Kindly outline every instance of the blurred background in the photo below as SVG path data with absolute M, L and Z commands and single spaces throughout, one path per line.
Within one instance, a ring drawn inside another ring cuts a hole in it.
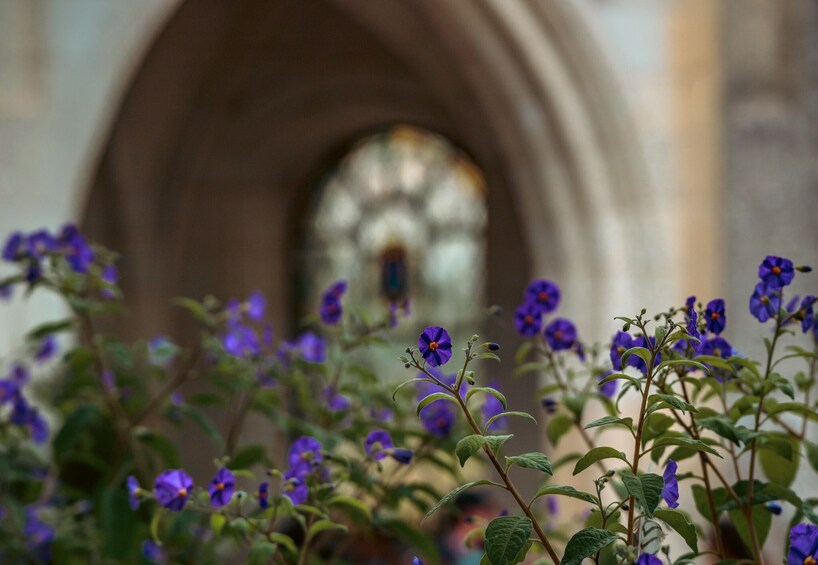
M 478 327 L 496 342 L 515 344 L 510 316 L 532 276 L 549 277 L 564 288 L 560 315 L 573 318 L 585 340 L 606 340 L 617 327 L 612 316 L 679 305 L 687 295 L 728 300 L 728 338 L 740 349 L 761 333 L 746 311 L 758 264 L 767 253 L 790 257 L 798 264 L 818 265 L 818 5 L 810 0 L 36 0 L 0 0 L 0 235 L 77 221 L 91 237 L 124 254 L 119 270 L 130 313 L 122 329 L 130 337 L 168 334 L 184 342 L 185 317 L 169 305 L 174 296 L 246 296 L 256 288 L 267 294 L 279 335 L 289 335 L 329 281 L 345 276 L 354 292 L 350 301 L 372 308 L 409 295 L 415 308 L 411 337 L 423 323 L 441 323 L 470 334 Z M 59 305 L 40 295 L 26 301 L 15 295 L 0 315 L 0 354 L 12 351 L 27 328 L 59 316 Z M 507 314 L 486 327 L 478 307 L 499 304 Z M 515 385 L 511 402 L 530 403 L 537 383 Z

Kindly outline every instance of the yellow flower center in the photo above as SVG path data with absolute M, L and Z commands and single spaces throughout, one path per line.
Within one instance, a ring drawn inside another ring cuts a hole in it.
M 545 302 L 548 298 L 548 293 L 544 292 L 540 292 L 539 294 L 538 292 L 538 300 L 541 302 Z
M 813 556 L 808 556 L 803 560 L 804 565 L 816 565 L 816 561 Z
M 776 266 L 774 266 L 771 270 L 774 275 L 779 275 L 782 271 L 780 267 Z M 811 559 L 813 565 L 815 564 L 815 562 L 811 557 L 807 559 Z
M 432 341 L 429 345 L 429 347 L 432 351 L 436 351 L 439 347 L 439 345 L 436 341 Z
M 217 484 L 216 487 L 217 490 L 220 491 L 224 490 L 225 486 L 223 482 L 222 484 L 221 482 Z
M 186 497 L 188 493 L 187 489 L 183 488 L 182 488 L 177 491 L 177 495 L 180 497 Z

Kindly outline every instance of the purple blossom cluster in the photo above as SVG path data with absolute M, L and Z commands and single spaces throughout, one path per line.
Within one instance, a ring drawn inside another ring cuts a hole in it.
M 177 512 L 181 511 L 189 500 L 194 488 L 194 483 L 191 477 L 182 469 L 172 469 L 160 473 L 154 480 L 154 495 L 158 503 L 169 510 Z M 218 509 L 228 504 L 231 500 L 235 492 L 236 484 L 235 476 L 229 469 L 222 467 L 217 472 L 208 486 L 211 506 Z M 130 506 L 134 511 L 139 507 L 141 496 L 145 493 L 136 478 L 132 475 L 127 478 L 126 484 Z
M 322 465 L 324 458 L 321 443 L 315 438 L 308 436 L 304 436 L 294 441 L 290 448 L 288 455 L 289 468 L 284 474 L 284 479 L 282 483 L 282 494 L 287 497 L 296 505 L 305 503 L 309 495 L 308 477 L 316 477 L 322 482 L 328 482 L 329 476 L 327 468 Z
M 93 250 L 84 237 L 73 224 L 68 224 L 63 227 L 59 233 L 53 234 L 44 229 L 39 230 L 26 234 L 22 232 L 15 232 L 10 235 L 3 246 L 2 257 L 6 261 L 25 264 L 26 268 L 25 278 L 31 285 L 42 278 L 45 261 L 61 257 L 66 261 L 73 271 L 86 274 L 93 263 L 95 255 Z
M 6 378 L 0 380 L 0 407 L 10 406 L 8 413 L 8 420 L 11 424 L 28 429 L 32 440 L 39 445 L 48 441 L 49 433 L 48 424 L 36 407 L 32 406 L 23 394 L 23 389 L 30 379 L 29 371 L 23 365 L 15 364 Z
M 343 315 L 343 308 L 341 300 L 347 289 L 347 282 L 344 280 L 339 280 L 332 284 L 324 293 L 322 297 L 319 314 L 322 320 L 325 324 L 332 325 L 338 324 Z
M 546 342 L 553 351 L 558 351 L 575 349 L 580 356 L 584 354 L 581 343 L 577 339 L 577 334 L 575 326 L 570 320 L 563 318 L 555 318 L 544 326 L 546 316 L 554 312 L 558 308 L 561 297 L 561 291 L 558 285 L 551 281 L 544 279 L 536 279 L 529 284 L 524 293 L 524 302 L 516 309 L 514 321 L 517 330 L 523 337 L 532 337 L 542 332 Z

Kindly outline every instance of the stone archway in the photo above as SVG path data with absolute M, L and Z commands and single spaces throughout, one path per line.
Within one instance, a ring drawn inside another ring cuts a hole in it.
M 670 285 L 675 273 L 660 234 L 647 229 L 656 208 L 621 101 L 581 19 L 568 2 L 475 0 L 470 2 L 333 0 L 229 1 L 186 0 L 168 21 L 137 73 L 113 125 L 90 194 L 84 222 L 92 235 L 123 252 L 122 278 L 132 312 L 125 334 L 180 333 L 186 326 L 167 304 L 173 295 L 245 295 L 255 287 L 268 294 L 275 325 L 285 333 L 292 325 L 293 237 L 297 236 L 297 220 L 319 175 L 349 142 L 368 132 L 397 123 L 409 123 L 441 133 L 466 150 L 483 171 L 489 188 L 488 301 L 512 311 L 532 275 L 549 276 L 567 288 L 562 312 L 578 321 L 587 339 L 603 338 L 623 296 L 637 307 L 633 283 L 650 270 L 662 272 Z M 508 400 L 531 411 L 536 383 L 516 384 Z M 493 339 L 513 346 L 517 339 L 507 318 L 486 328 Z

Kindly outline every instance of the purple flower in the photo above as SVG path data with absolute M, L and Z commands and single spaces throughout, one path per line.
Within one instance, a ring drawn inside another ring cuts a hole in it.
M 21 385 L 25 384 L 30 379 L 30 374 L 27 368 L 23 364 L 16 363 L 12 368 L 10 376 L 10 379 Z
M 235 477 L 229 469 L 223 467 L 219 469 L 209 485 L 208 491 L 211 498 L 211 504 L 213 508 L 220 508 L 229 503 L 235 490 Z
M 705 355 L 720 357 L 724 359 L 731 357 L 733 354 L 733 349 L 730 343 L 723 338 L 717 337 L 703 341 L 701 353 Z
M 7 282 L 3 283 L 0 283 L 0 300 L 6 301 L 11 299 L 13 292 L 13 286 L 11 282 Z
M 291 446 L 288 457 L 291 470 L 300 475 L 308 473 L 322 461 L 322 446 L 315 438 L 308 436 L 303 436 L 294 442 Z
M 604 396 L 608 398 L 613 398 L 617 391 L 618 385 L 618 380 L 612 380 L 598 385 L 598 392 Z M 601 381 L 606 377 L 613 373 L 611 372 L 600 376 L 598 380 Z
M 269 483 L 266 481 L 260 484 L 258 488 L 258 504 L 261 509 L 265 509 L 269 507 Z
M 618 371 L 622 371 L 622 355 L 633 346 L 633 339 L 631 335 L 622 331 L 618 331 L 613 338 L 610 350 L 610 357 L 614 370 Z
M 163 506 L 173 511 L 181 511 L 189 497 L 193 486 L 193 482 L 190 476 L 180 469 L 164 471 L 155 479 L 155 495 L 158 502 Z
M 758 275 L 764 285 L 770 288 L 781 288 L 790 284 L 795 275 L 794 267 L 792 261 L 785 258 L 774 256 L 767 256 L 759 266 Z
M 787 565 L 800 565 L 813 564 L 818 562 L 818 526 L 810 524 L 803 524 L 798 524 L 791 528 L 790 533 L 790 544 L 787 559 Z
M 338 394 L 337 389 L 331 385 L 325 388 L 323 392 L 324 401 L 327 407 L 333 412 L 337 412 L 347 410 L 349 409 L 351 404 L 349 399 L 345 396 Z
M 771 501 L 767 503 L 766 507 L 768 511 L 774 515 L 779 515 L 783 512 L 783 508 L 780 504 Z
M 556 318 L 550 323 L 544 329 L 545 338 L 551 348 L 555 351 L 570 349 L 576 340 L 576 328 L 572 322 L 564 318 Z
M 8 261 L 15 261 L 25 255 L 26 251 L 26 243 L 24 235 L 20 232 L 13 232 L 8 238 L 3 248 L 2 257 Z
M 20 384 L 12 379 L 4 379 L 0 381 L 0 405 L 16 401 L 20 394 Z
M 164 564 L 167 558 L 164 551 L 161 546 L 149 539 L 145 539 L 142 545 L 142 555 L 148 562 L 159 564 Z
M 417 556 L 413 556 L 412 563 L 412 565 L 424 565 L 422 560 L 420 560 Z
M 775 287 L 766 287 L 763 282 L 757 284 L 753 293 L 750 298 L 749 307 L 751 314 L 763 323 L 776 315 L 780 307 L 780 294 Z
M 664 485 L 662 491 L 662 497 L 670 509 L 676 508 L 680 505 L 678 503 L 679 494 L 678 481 L 676 476 L 677 464 L 674 460 L 669 459 L 666 466 L 663 476 Z
M 239 322 L 241 319 L 241 304 L 239 300 L 235 298 L 231 298 L 228 302 L 225 309 L 226 316 L 228 321 L 233 322 Z
M 559 504 L 558 497 L 553 495 L 546 496 L 546 508 L 550 516 L 556 516 L 559 511 Z
M 375 429 L 368 434 L 365 440 L 365 452 L 376 460 L 382 460 L 388 455 L 387 451 L 395 446 L 394 445 L 390 435 L 386 430 L 380 429 Z
M 649 553 L 642 553 L 638 558 L 635 563 L 635 565 L 663 565 L 660 559 L 654 555 Z
M 53 356 L 57 349 L 56 337 L 52 335 L 48 335 L 41 340 L 38 350 L 35 354 L 35 358 L 38 362 L 43 363 L 49 360 Z
M 308 494 L 308 487 L 302 475 L 297 474 L 293 469 L 284 474 L 284 481 L 282 484 L 282 491 L 283 495 L 288 497 L 294 505 L 302 504 L 307 500 Z
M 420 353 L 428 364 L 433 367 L 441 366 L 446 364 L 452 356 L 452 346 L 451 339 L 447 331 L 443 328 L 439 326 L 433 326 L 425 328 L 419 337 L 418 344 Z
M 42 259 L 47 252 L 55 250 L 57 247 L 56 242 L 52 236 L 45 230 L 40 230 L 30 234 L 27 238 L 26 244 L 29 255 L 38 259 Z
M 559 405 L 558 401 L 550 397 L 545 397 L 540 401 L 543 407 L 547 414 L 551 415 L 557 412 L 558 406 Z
M 250 357 L 260 354 L 260 346 L 257 335 L 253 329 L 240 323 L 229 323 L 227 333 L 223 336 L 222 341 L 224 348 L 227 353 L 236 357 Z
M 451 432 L 456 417 L 453 404 L 451 402 L 443 400 L 436 400 L 422 409 L 419 415 L 423 427 L 431 434 L 437 437 L 448 437 Z
M 531 281 L 525 292 L 526 301 L 539 310 L 541 314 L 546 314 L 552 312 L 557 309 L 560 299 L 560 289 L 556 284 L 548 280 L 542 279 Z
M 259 321 L 263 319 L 266 307 L 266 300 L 260 291 L 254 291 L 247 300 L 246 307 L 247 316 L 252 320 Z
M 132 510 L 136 510 L 138 507 L 140 502 L 139 497 L 140 491 L 140 487 L 138 482 L 135 476 L 132 475 L 127 477 L 127 485 L 129 501 L 129 504 Z
M 499 399 L 493 395 L 487 393 L 482 408 L 483 421 L 487 421 L 491 418 L 503 412 L 504 410 L 503 406 Z M 508 428 L 507 427 L 508 423 L 506 417 L 502 417 L 493 421 L 487 430 L 493 432 Z M 496 383 L 489 383 L 490 388 L 498 389 Z
M 540 331 L 542 323 L 542 315 L 539 308 L 529 303 L 525 303 L 518 308 L 515 314 L 514 322 L 517 330 L 521 335 L 528 337 L 535 335 Z
M 116 286 L 118 279 L 118 272 L 115 265 L 111 264 L 103 268 L 101 275 L 102 280 L 112 286 Z M 113 298 L 115 294 L 114 290 L 110 288 L 104 288 L 102 291 L 102 296 L 106 298 Z
M 289 347 L 295 350 L 300 357 L 306 361 L 316 363 L 322 363 L 325 359 L 325 342 L 323 338 L 311 332 L 305 332 L 298 337 L 295 341 L 290 343 Z
M 813 326 L 815 322 L 814 309 L 814 305 L 817 297 L 810 295 L 804 297 L 796 317 L 801 319 L 802 332 L 807 333 Z
M 28 507 L 25 512 L 25 523 L 23 533 L 26 539 L 26 543 L 30 551 L 41 561 L 46 562 L 50 562 L 50 546 L 55 534 L 54 529 L 40 520 L 37 507 Z
M 42 417 L 36 409 L 31 409 L 29 420 L 29 427 L 32 439 L 35 444 L 43 444 L 48 440 L 49 434 L 49 429 L 47 421 Z
M 341 319 L 343 312 L 341 301 L 337 298 L 331 295 L 325 295 L 322 300 L 320 311 L 320 316 L 323 322 L 329 325 L 336 325 Z
M 81 273 L 87 273 L 89 267 L 94 259 L 94 253 L 91 247 L 87 243 L 85 239 L 73 225 L 66 225 L 63 229 L 59 239 L 63 251 L 69 264 L 74 271 Z
M 325 292 L 325 296 L 330 295 L 335 297 L 339 299 L 346 291 L 348 286 L 347 281 L 342 279 L 337 281 L 330 286 Z
M 708 303 L 705 312 L 705 317 L 708 331 L 718 335 L 724 330 L 726 324 L 725 307 L 725 303 L 723 299 L 714 299 Z

